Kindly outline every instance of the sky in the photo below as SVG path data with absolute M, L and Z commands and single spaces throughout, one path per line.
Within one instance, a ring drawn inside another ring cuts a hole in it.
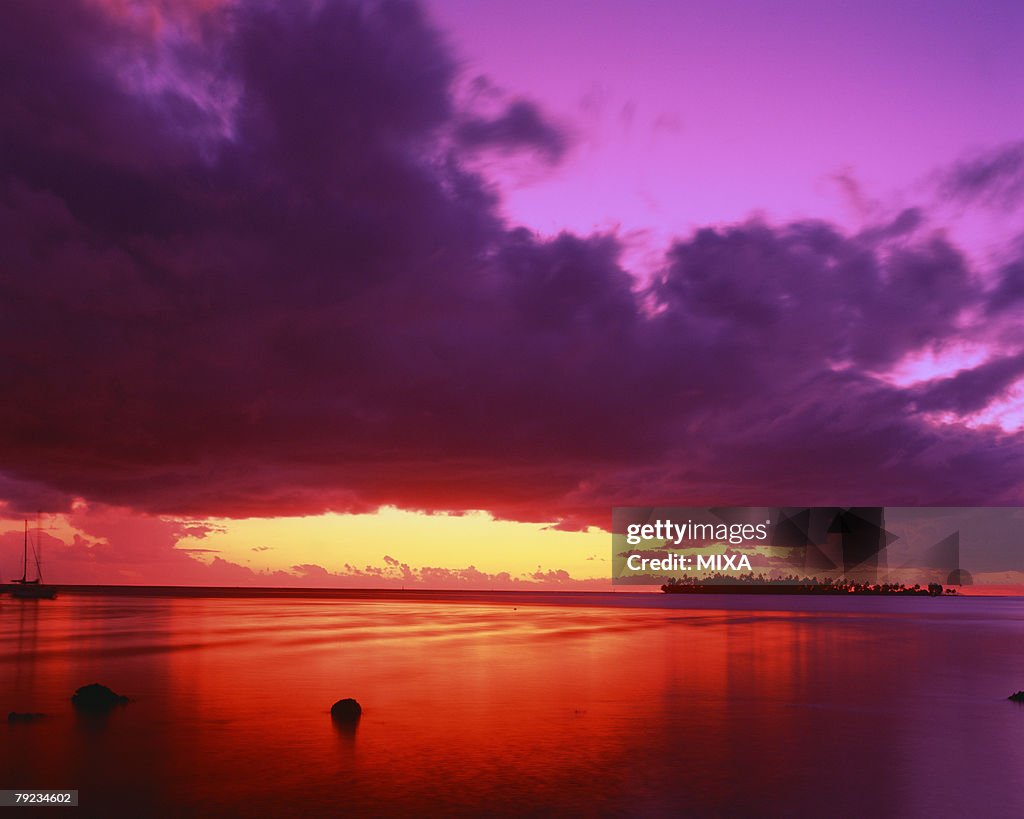
M 1018 3 L 610 2 L 433 2 L 69 0 L 57 16 L 40 3 L 14 0 L 0 41 L 0 319 L 0 570 L 15 570 L 24 518 L 42 510 L 47 575 L 55 582 L 605 588 L 612 505 L 1020 505 L 1024 496 L 1024 62 L 1024 9 Z M 971 569 L 1011 583 L 1024 567 L 1016 553 Z

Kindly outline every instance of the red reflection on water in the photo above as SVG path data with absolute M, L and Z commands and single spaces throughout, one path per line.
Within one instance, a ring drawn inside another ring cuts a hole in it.
M 53 715 L 40 724 L 9 726 L 2 752 L 5 787 L 79 787 L 85 812 L 124 813 L 130 805 L 160 806 L 163 811 L 272 816 L 345 811 L 358 814 L 469 813 L 701 814 L 782 812 L 818 816 L 830 803 L 854 811 L 915 812 L 918 807 L 967 805 L 972 799 L 1024 809 L 1014 788 L 994 782 L 994 771 L 1019 770 L 1024 716 L 993 696 L 1024 676 L 1020 652 L 1006 654 L 1007 640 L 1021 645 L 1020 611 L 1012 619 L 935 620 L 934 610 L 916 605 L 874 615 L 825 611 L 757 611 L 626 608 L 368 600 L 65 598 L 4 608 L 0 672 L 15 678 L 3 701 L 9 710 L 41 710 Z M 77 685 L 102 681 L 134 700 L 105 719 L 84 721 L 71 713 L 68 698 Z M 364 715 L 355 731 L 340 731 L 328 718 L 331 703 L 349 695 L 363 703 Z M 954 768 L 970 799 L 932 776 Z M 964 760 L 959 749 L 983 736 L 987 751 Z

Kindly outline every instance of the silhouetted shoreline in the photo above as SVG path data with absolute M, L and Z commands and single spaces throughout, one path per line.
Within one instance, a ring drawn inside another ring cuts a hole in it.
M 947 588 L 938 583 L 929 583 L 926 587 L 919 584 L 911 586 L 901 583 L 872 583 L 826 578 L 789 576 L 781 578 L 772 578 L 761 575 L 745 575 L 737 576 L 717 574 L 709 577 L 673 579 L 661 586 L 661 591 L 668 594 L 777 594 L 800 595 L 863 595 L 886 596 L 954 596 L 959 593 L 953 587 Z

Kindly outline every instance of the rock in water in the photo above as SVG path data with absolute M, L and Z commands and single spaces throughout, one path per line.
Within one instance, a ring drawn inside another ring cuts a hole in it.
M 1008 699 L 1012 701 L 1024 703 L 1024 690 L 1022 690 L 1010 695 Z
M 117 694 L 107 687 L 96 682 L 79 688 L 71 698 L 71 702 L 75 708 L 86 711 L 99 712 L 107 711 L 117 706 L 129 702 L 128 697 Z
M 37 721 L 44 718 L 46 714 L 33 712 L 9 712 L 8 717 L 8 723 L 27 723 Z
M 331 708 L 331 716 L 333 720 L 340 722 L 353 723 L 359 720 L 362 712 L 361 706 L 355 699 L 349 698 L 338 700 Z

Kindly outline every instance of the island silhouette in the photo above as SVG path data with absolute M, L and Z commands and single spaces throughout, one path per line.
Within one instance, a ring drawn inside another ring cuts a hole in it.
M 760 574 L 726 575 L 721 573 L 702 577 L 692 577 L 672 578 L 660 587 L 662 592 L 672 594 L 699 594 L 703 593 L 724 594 L 734 593 L 747 594 L 808 594 L 827 595 L 848 594 L 871 595 L 938 596 L 958 594 L 955 588 L 947 588 L 938 583 L 919 584 L 859 582 L 844 578 L 824 578 L 789 575 L 782 577 L 771 577 Z

